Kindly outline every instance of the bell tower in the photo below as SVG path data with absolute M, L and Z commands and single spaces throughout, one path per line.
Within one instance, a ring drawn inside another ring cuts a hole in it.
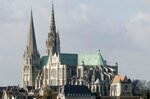
M 38 69 L 40 64 L 40 55 L 38 50 L 37 49 L 36 39 L 35 34 L 34 25 L 32 12 L 31 10 L 31 14 L 30 25 L 28 35 L 27 41 L 26 48 L 24 52 L 23 59 L 23 70 L 22 79 L 22 83 L 23 87 L 28 86 L 35 86 L 35 80 L 38 73 Z
M 60 52 L 60 43 L 59 32 L 56 32 L 55 20 L 54 11 L 54 6 L 52 2 L 52 12 L 51 17 L 50 32 L 48 34 L 48 39 L 46 41 L 46 52 L 48 56 L 51 56 L 54 55 L 56 52 L 57 56 Z

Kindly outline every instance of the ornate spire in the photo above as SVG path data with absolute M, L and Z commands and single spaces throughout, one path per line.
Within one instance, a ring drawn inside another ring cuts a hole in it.
M 36 39 L 35 36 L 34 25 L 33 18 L 32 11 L 31 9 L 31 14 L 30 25 L 28 35 L 27 46 L 27 50 L 32 52 L 37 51 Z
M 46 53 L 49 55 L 47 56 L 51 55 L 54 55 L 56 52 L 57 56 L 60 52 L 60 43 L 59 34 L 60 33 L 56 32 L 55 20 L 54 11 L 54 6 L 52 1 L 52 11 L 51 18 L 50 29 L 50 33 L 48 33 L 48 38 L 46 42 L 46 48 L 47 46 L 46 51 Z
M 55 20 L 54 11 L 54 5 L 52 0 L 52 10 L 51 19 L 50 32 L 52 33 L 56 32 Z

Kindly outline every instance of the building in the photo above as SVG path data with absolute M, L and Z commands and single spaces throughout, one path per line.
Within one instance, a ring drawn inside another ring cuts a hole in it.
M 48 85 L 44 85 L 40 88 L 39 92 L 39 96 L 48 96 L 50 94 L 50 90 L 51 91 L 49 86 Z
M 132 96 L 132 84 L 131 80 L 126 77 L 127 76 L 116 75 L 113 80 L 110 87 L 110 96 Z
M 1 87 L 0 85 L 0 99 L 2 99 L 3 93 L 3 91 L 7 88 L 5 87 Z
M 2 98 L 0 98 L 1 99 L 27 99 L 25 98 L 30 99 L 34 99 L 32 98 L 26 98 L 30 96 L 27 96 L 27 94 L 26 90 L 22 89 L 24 88 L 20 88 L 17 86 L 8 86 L 4 89 L 3 90 Z
M 118 74 L 118 65 L 117 63 L 113 66 L 108 65 L 100 53 L 100 50 L 98 53 L 94 54 L 82 54 L 66 53 L 62 53 L 60 50 L 60 43 L 59 32 L 56 31 L 55 20 L 54 11 L 54 7 L 52 3 L 52 12 L 51 17 L 50 32 L 48 33 L 48 37 L 46 41 L 46 56 L 40 56 L 39 52 L 37 48 L 35 33 L 34 28 L 34 24 L 32 12 L 31 10 L 31 17 L 29 30 L 26 47 L 24 52 L 23 59 L 23 66 L 22 83 L 23 87 L 29 86 L 33 86 L 37 89 L 40 89 L 42 85 L 56 86 L 71 85 L 84 85 L 88 87 L 93 92 L 97 92 L 103 95 L 109 94 L 108 90 L 109 90 L 110 83 L 112 80 L 114 76 Z
M 57 99 L 95 99 L 95 97 L 93 93 L 85 86 L 77 85 L 64 85 L 66 86 L 62 86 L 61 90 L 57 97 Z
M 40 67 L 40 55 L 37 49 L 35 34 L 34 30 L 34 26 L 32 12 L 31 10 L 31 16 L 30 25 L 28 37 L 26 48 L 24 52 L 23 59 L 24 60 L 23 63 L 23 75 L 22 73 L 23 79 L 22 78 L 23 85 L 24 87 L 29 86 L 35 86 L 35 81 L 38 74 L 41 68 Z

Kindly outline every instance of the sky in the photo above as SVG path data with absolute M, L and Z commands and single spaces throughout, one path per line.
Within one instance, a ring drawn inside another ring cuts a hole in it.
M 150 77 L 147 75 L 150 75 L 150 36 L 150 0 L 53 0 L 55 9 L 56 27 L 60 34 L 61 44 L 61 52 L 74 53 L 98 53 L 99 48 L 103 57 L 107 62 L 108 64 L 113 65 L 117 62 L 119 66 L 119 75 L 125 75 L 132 79 L 138 79 L 150 81 Z M 27 40 L 27 36 L 29 28 L 30 16 L 31 8 L 33 13 L 34 22 L 37 46 L 41 56 L 45 55 L 46 44 L 46 40 L 48 36 L 48 32 L 50 31 L 50 26 L 51 4 L 52 4 L 51 0 L 0 0 L 0 64 L 0 86 L 13 85 L 21 85 L 23 61 L 23 54 L 26 46 Z

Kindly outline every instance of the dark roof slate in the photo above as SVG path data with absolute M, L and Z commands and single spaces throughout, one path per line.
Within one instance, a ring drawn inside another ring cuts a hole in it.
M 81 85 L 65 85 L 62 90 L 63 90 L 64 94 L 67 96 L 71 95 L 76 96 L 83 95 L 81 96 L 85 95 L 83 96 L 88 95 L 93 96 L 92 92 L 88 89 L 88 87 Z

